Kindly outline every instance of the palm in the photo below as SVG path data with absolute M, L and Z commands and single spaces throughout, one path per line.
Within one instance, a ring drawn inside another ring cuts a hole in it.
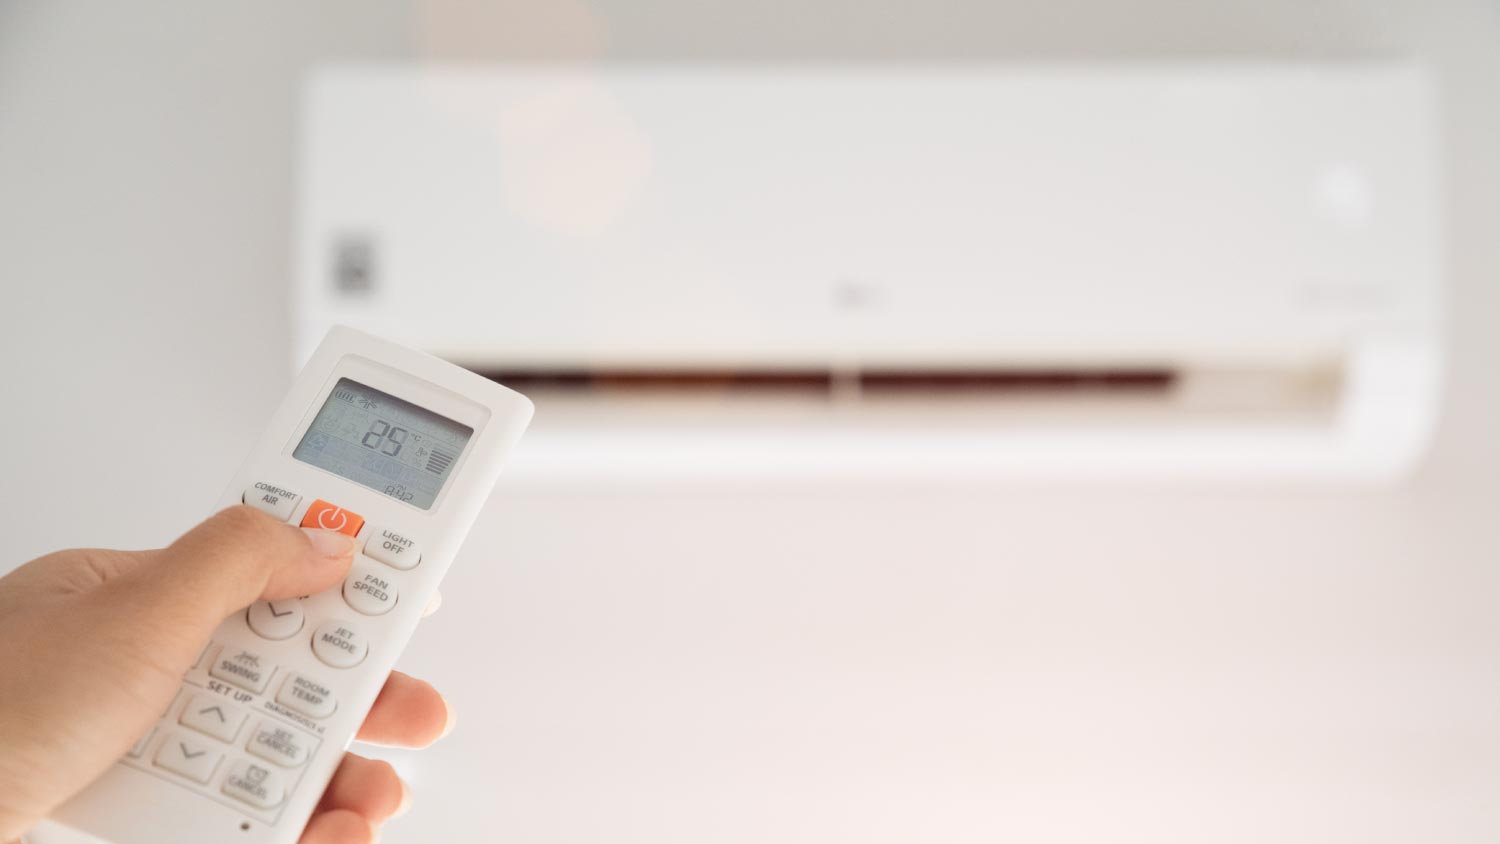
M 0 655 L 0 784 L 0 841 L 15 827 L 23 829 L 84 786 L 117 759 L 153 723 L 180 687 L 181 677 L 198 656 L 209 633 L 227 613 L 257 597 L 277 598 L 317 591 L 341 579 L 352 554 L 318 559 L 303 533 L 237 507 L 208 521 L 166 550 L 131 552 L 90 549 L 59 552 L 33 561 L 0 580 L 0 641 L 24 643 Z M 375 841 L 378 826 L 405 808 L 406 789 L 389 764 L 346 753 L 301 839 L 304 844 L 364 844 Z M 383 745 L 423 747 L 438 739 L 449 727 L 450 715 L 444 699 L 427 683 L 393 671 L 359 731 L 358 740 Z

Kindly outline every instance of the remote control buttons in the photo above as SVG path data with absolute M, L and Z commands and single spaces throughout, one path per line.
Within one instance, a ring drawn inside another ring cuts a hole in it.
M 298 674 L 291 674 L 282 685 L 276 699 L 278 703 L 309 717 L 321 719 L 329 717 L 336 709 L 336 700 L 331 690 L 325 685 L 304 675 Z
M 158 766 L 200 783 L 207 783 L 222 757 L 213 746 L 196 737 L 181 732 L 167 737 L 156 754 L 155 763 Z
M 297 505 L 301 501 L 301 496 L 279 487 L 263 482 L 256 482 L 253 486 L 247 489 L 242 496 L 243 503 L 261 510 L 282 521 L 290 520 Z
M 398 597 L 397 588 L 379 567 L 366 564 L 355 565 L 344 584 L 343 593 L 346 602 L 355 610 L 365 615 L 381 615 L 389 611 L 396 604 Z
M 363 517 L 319 498 L 310 505 L 301 522 L 301 527 L 318 528 L 336 531 L 354 537 L 365 522 Z
M 221 650 L 208 672 L 211 676 L 256 693 L 262 692 L 267 686 L 273 667 L 267 659 L 258 653 L 242 649 L 229 644 Z
M 298 633 L 303 627 L 305 615 L 301 602 L 297 600 L 260 601 L 253 604 L 247 609 L 246 618 L 250 629 L 261 637 L 272 640 L 284 640 Z
M 269 720 L 262 720 L 252 735 L 247 748 L 251 753 L 285 767 L 297 767 L 307 759 L 311 749 L 309 742 L 303 735 Z
M 338 620 L 331 620 L 319 627 L 313 636 L 312 647 L 315 654 L 323 663 L 335 668 L 349 668 L 359 664 L 365 657 L 368 651 L 368 643 L 363 636 L 354 631 L 349 623 Z
M 138 758 L 144 754 L 151 740 L 156 733 L 156 728 L 152 727 L 142 736 L 137 741 L 127 753 L 127 757 L 132 758 Z
M 246 717 L 244 713 L 225 704 L 220 697 L 200 692 L 188 702 L 179 719 L 180 724 L 226 742 L 233 741 L 239 729 Z
M 415 567 L 421 560 L 421 546 L 413 540 L 390 530 L 379 530 L 371 535 L 365 543 L 364 552 L 367 556 L 398 569 L 409 570 Z
M 285 795 L 284 780 L 279 774 L 260 764 L 246 760 L 240 760 L 233 765 L 221 789 L 226 794 L 258 808 L 265 809 L 273 808 L 281 803 Z

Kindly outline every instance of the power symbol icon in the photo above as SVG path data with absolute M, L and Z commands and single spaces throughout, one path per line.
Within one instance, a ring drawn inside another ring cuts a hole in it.
M 337 531 L 342 531 L 347 524 L 347 515 L 340 509 L 336 509 L 330 510 L 325 510 L 319 513 L 317 520 L 319 528 Z
M 363 517 L 324 500 L 317 500 L 312 503 L 301 520 L 301 527 L 317 528 L 339 532 L 352 536 L 357 535 L 364 522 Z

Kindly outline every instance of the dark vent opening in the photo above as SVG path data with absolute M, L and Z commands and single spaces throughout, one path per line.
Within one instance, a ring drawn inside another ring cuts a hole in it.
M 871 369 L 848 372 L 830 369 L 691 370 L 645 369 L 478 369 L 488 378 L 520 390 L 648 392 L 825 392 L 853 388 L 872 394 L 952 392 L 963 393 L 1156 392 L 1170 391 L 1179 381 L 1179 374 L 1170 368 L 1043 368 L 891 370 Z

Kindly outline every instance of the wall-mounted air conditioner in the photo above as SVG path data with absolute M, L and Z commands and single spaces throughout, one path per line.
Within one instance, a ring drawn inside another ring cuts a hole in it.
M 1151 475 L 1373 478 L 1395 477 L 1418 459 L 1434 422 L 1441 376 L 1440 269 L 1435 121 L 1423 74 L 1409 66 L 1370 63 L 1308 66 L 862 67 L 547 66 L 449 70 L 331 68 L 314 76 L 306 100 L 296 324 L 304 352 L 336 321 L 427 349 L 529 391 L 539 403 L 536 424 L 517 468 L 549 477 L 830 475 Z

